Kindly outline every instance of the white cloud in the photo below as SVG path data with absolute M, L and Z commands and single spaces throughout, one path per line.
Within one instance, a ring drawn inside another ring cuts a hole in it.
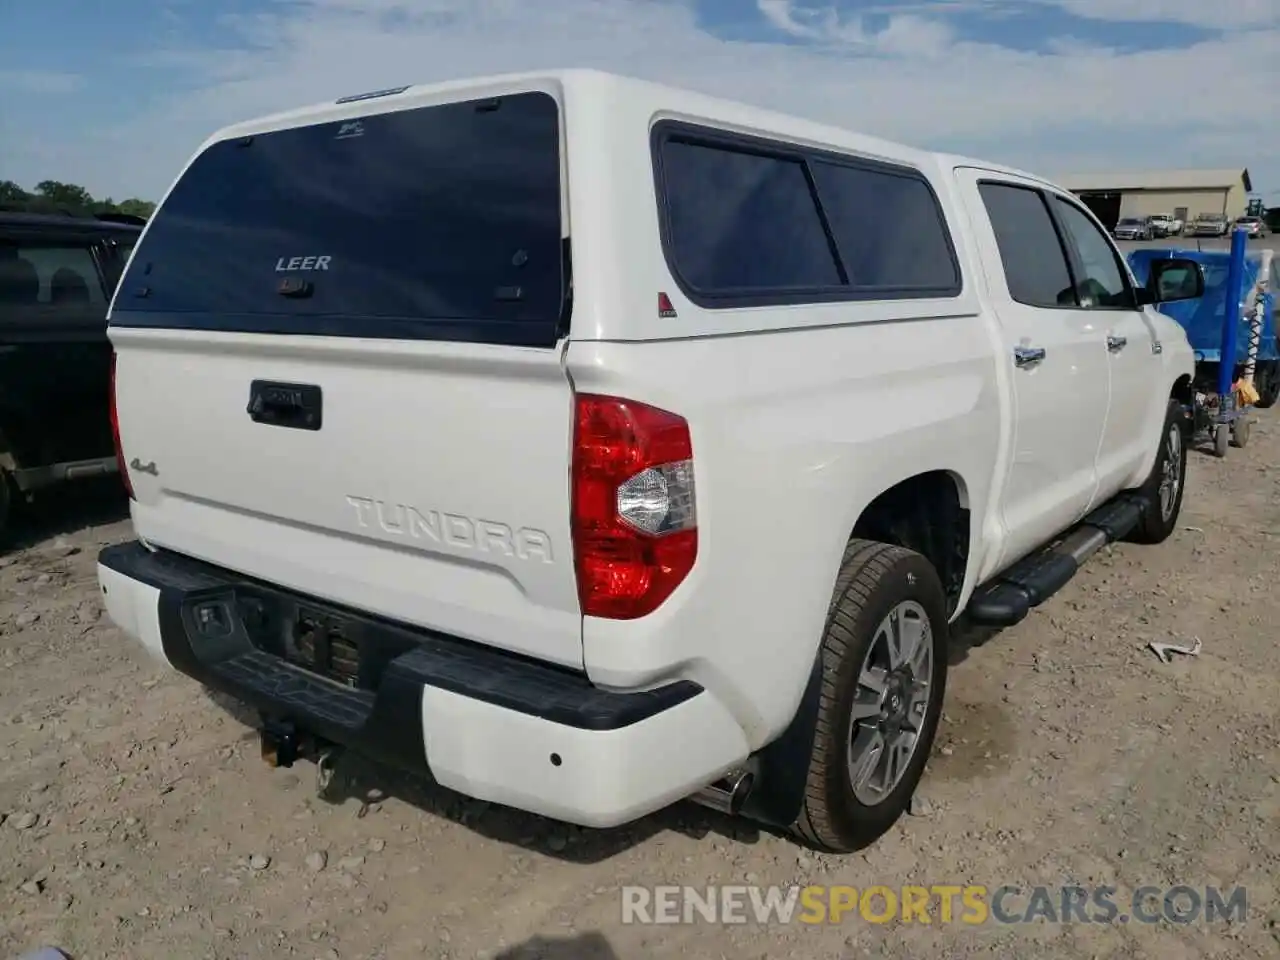
M 69 156 L 84 155 L 82 181 L 97 193 L 157 195 L 200 141 L 222 124 L 363 90 L 497 72 L 565 66 L 600 67 L 775 108 L 926 146 L 961 142 L 970 152 L 1051 174 L 1084 165 L 1117 168 L 1248 165 L 1263 190 L 1280 176 L 1280 126 L 1259 122 L 1258 97 L 1273 96 L 1280 28 L 1228 33 L 1185 50 L 1129 53 L 1067 45 L 1044 55 L 956 39 L 943 20 L 920 12 L 896 15 L 880 32 L 869 32 L 857 18 L 841 18 L 831 9 L 805 12 L 786 0 L 758 0 L 761 13 L 790 43 L 727 41 L 704 30 L 684 0 L 292 0 L 265 15 L 229 21 L 244 40 L 235 50 L 192 53 L 161 51 L 166 63 L 183 62 L 197 79 L 197 92 L 173 97 L 137 120 L 109 133 L 110 149 L 97 150 L 79 138 L 64 145 Z M 1051 0 L 1061 5 L 1166 9 L 1189 16 L 1194 0 Z M 1212 6 L 1226 8 L 1276 0 L 1224 0 Z
M 1275 28 L 1280 26 L 1280 2 L 1274 0 L 1136 0 L 1038 0 L 1061 8 L 1074 15 L 1109 21 L 1162 22 L 1182 23 L 1218 30 L 1255 26 Z
M 1273 0 L 1222 0 L 1216 3 L 1209 0 L 913 0 L 883 0 L 881 4 L 862 8 L 864 12 L 885 15 L 912 13 L 930 15 L 957 13 L 979 13 L 989 16 L 1001 16 L 1027 12 L 1027 8 L 1032 5 L 1056 7 L 1072 15 L 1116 23 L 1163 22 L 1197 26 L 1217 31 L 1253 26 L 1280 26 L 1280 4 Z
M 909 12 L 892 15 L 880 31 L 867 31 L 863 18 L 855 16 L 844 17 L 834 8 L 807 9 L 799 7 L 788 0 L 758 0 L 758 9 L 774 27 L 792 36 L 817 42 L 859 48 L 862 52 L 909 56 L 936 56 L 946 51 L 952 39 L 952 32 L 948 25 L 938 19 L 927 19 Z

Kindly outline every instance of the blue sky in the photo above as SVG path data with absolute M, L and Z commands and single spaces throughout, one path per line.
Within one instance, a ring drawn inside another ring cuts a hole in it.
M 928 147 L 959 151 L 1048 174 L 1096 170 L 1246 166 L 1270 204 L 1280 204 L 1280 125 L 1275 122 L 1280 76 L 1280 0 L 605 0 L 121 0 L 100 6 L 77 0 L 0 3 L 0 177 L 30 186 L 45 177 L 84 184 L 96 195 L 158 197 L 200 141 L 225 123 L 362 90 L 469 75 L 556 66 L 600 66 L 759 104 Z

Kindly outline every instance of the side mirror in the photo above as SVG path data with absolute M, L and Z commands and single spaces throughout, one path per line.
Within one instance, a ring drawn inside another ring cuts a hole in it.
M 1146 288 L 1138 291 L 1140 304 L 1157 304 L 1201 298 L 1205 290 L 1205 280 L 1202 266 L 1194 260 L 1180 258 L 1171 258 L 1152 261 Z

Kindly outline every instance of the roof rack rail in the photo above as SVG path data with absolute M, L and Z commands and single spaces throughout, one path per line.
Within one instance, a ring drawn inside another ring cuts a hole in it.
M 94 214 L 95 219 L 102 221 L 130 225 L 145 226 L 147 222 L 147 218 L 121 212 L 102 212 Z
M 47 202 L 37 198 L 32 200 L 8 200 L 0 201 L 0 212 L 59 217 L 103 222 L 134 226 L 146 226 L 147 218 L 117 211 L 93 212 L 78 208 L 72 208 Z

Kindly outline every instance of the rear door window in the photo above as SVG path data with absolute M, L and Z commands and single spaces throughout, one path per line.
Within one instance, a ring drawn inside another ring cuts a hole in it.
M 559 108 L 550 94 L 529 91 L 491 100 L 435 105 L 299 127 L 213 144 L 196 158 L 152 218 L 146 236 L 121 285 L 112 323 L 220 330 L 481 341 L 525 345 L 553 345 L 558 337 L 567 266 L 561 225 Z
M 19 318 L 35 322 L 82 318 L 87 315 L 103 319 L 107 301 L 92 244 L 88 241 L 49 239 L 19 236 L 0 237 L 0 315 L 7 319 Z

